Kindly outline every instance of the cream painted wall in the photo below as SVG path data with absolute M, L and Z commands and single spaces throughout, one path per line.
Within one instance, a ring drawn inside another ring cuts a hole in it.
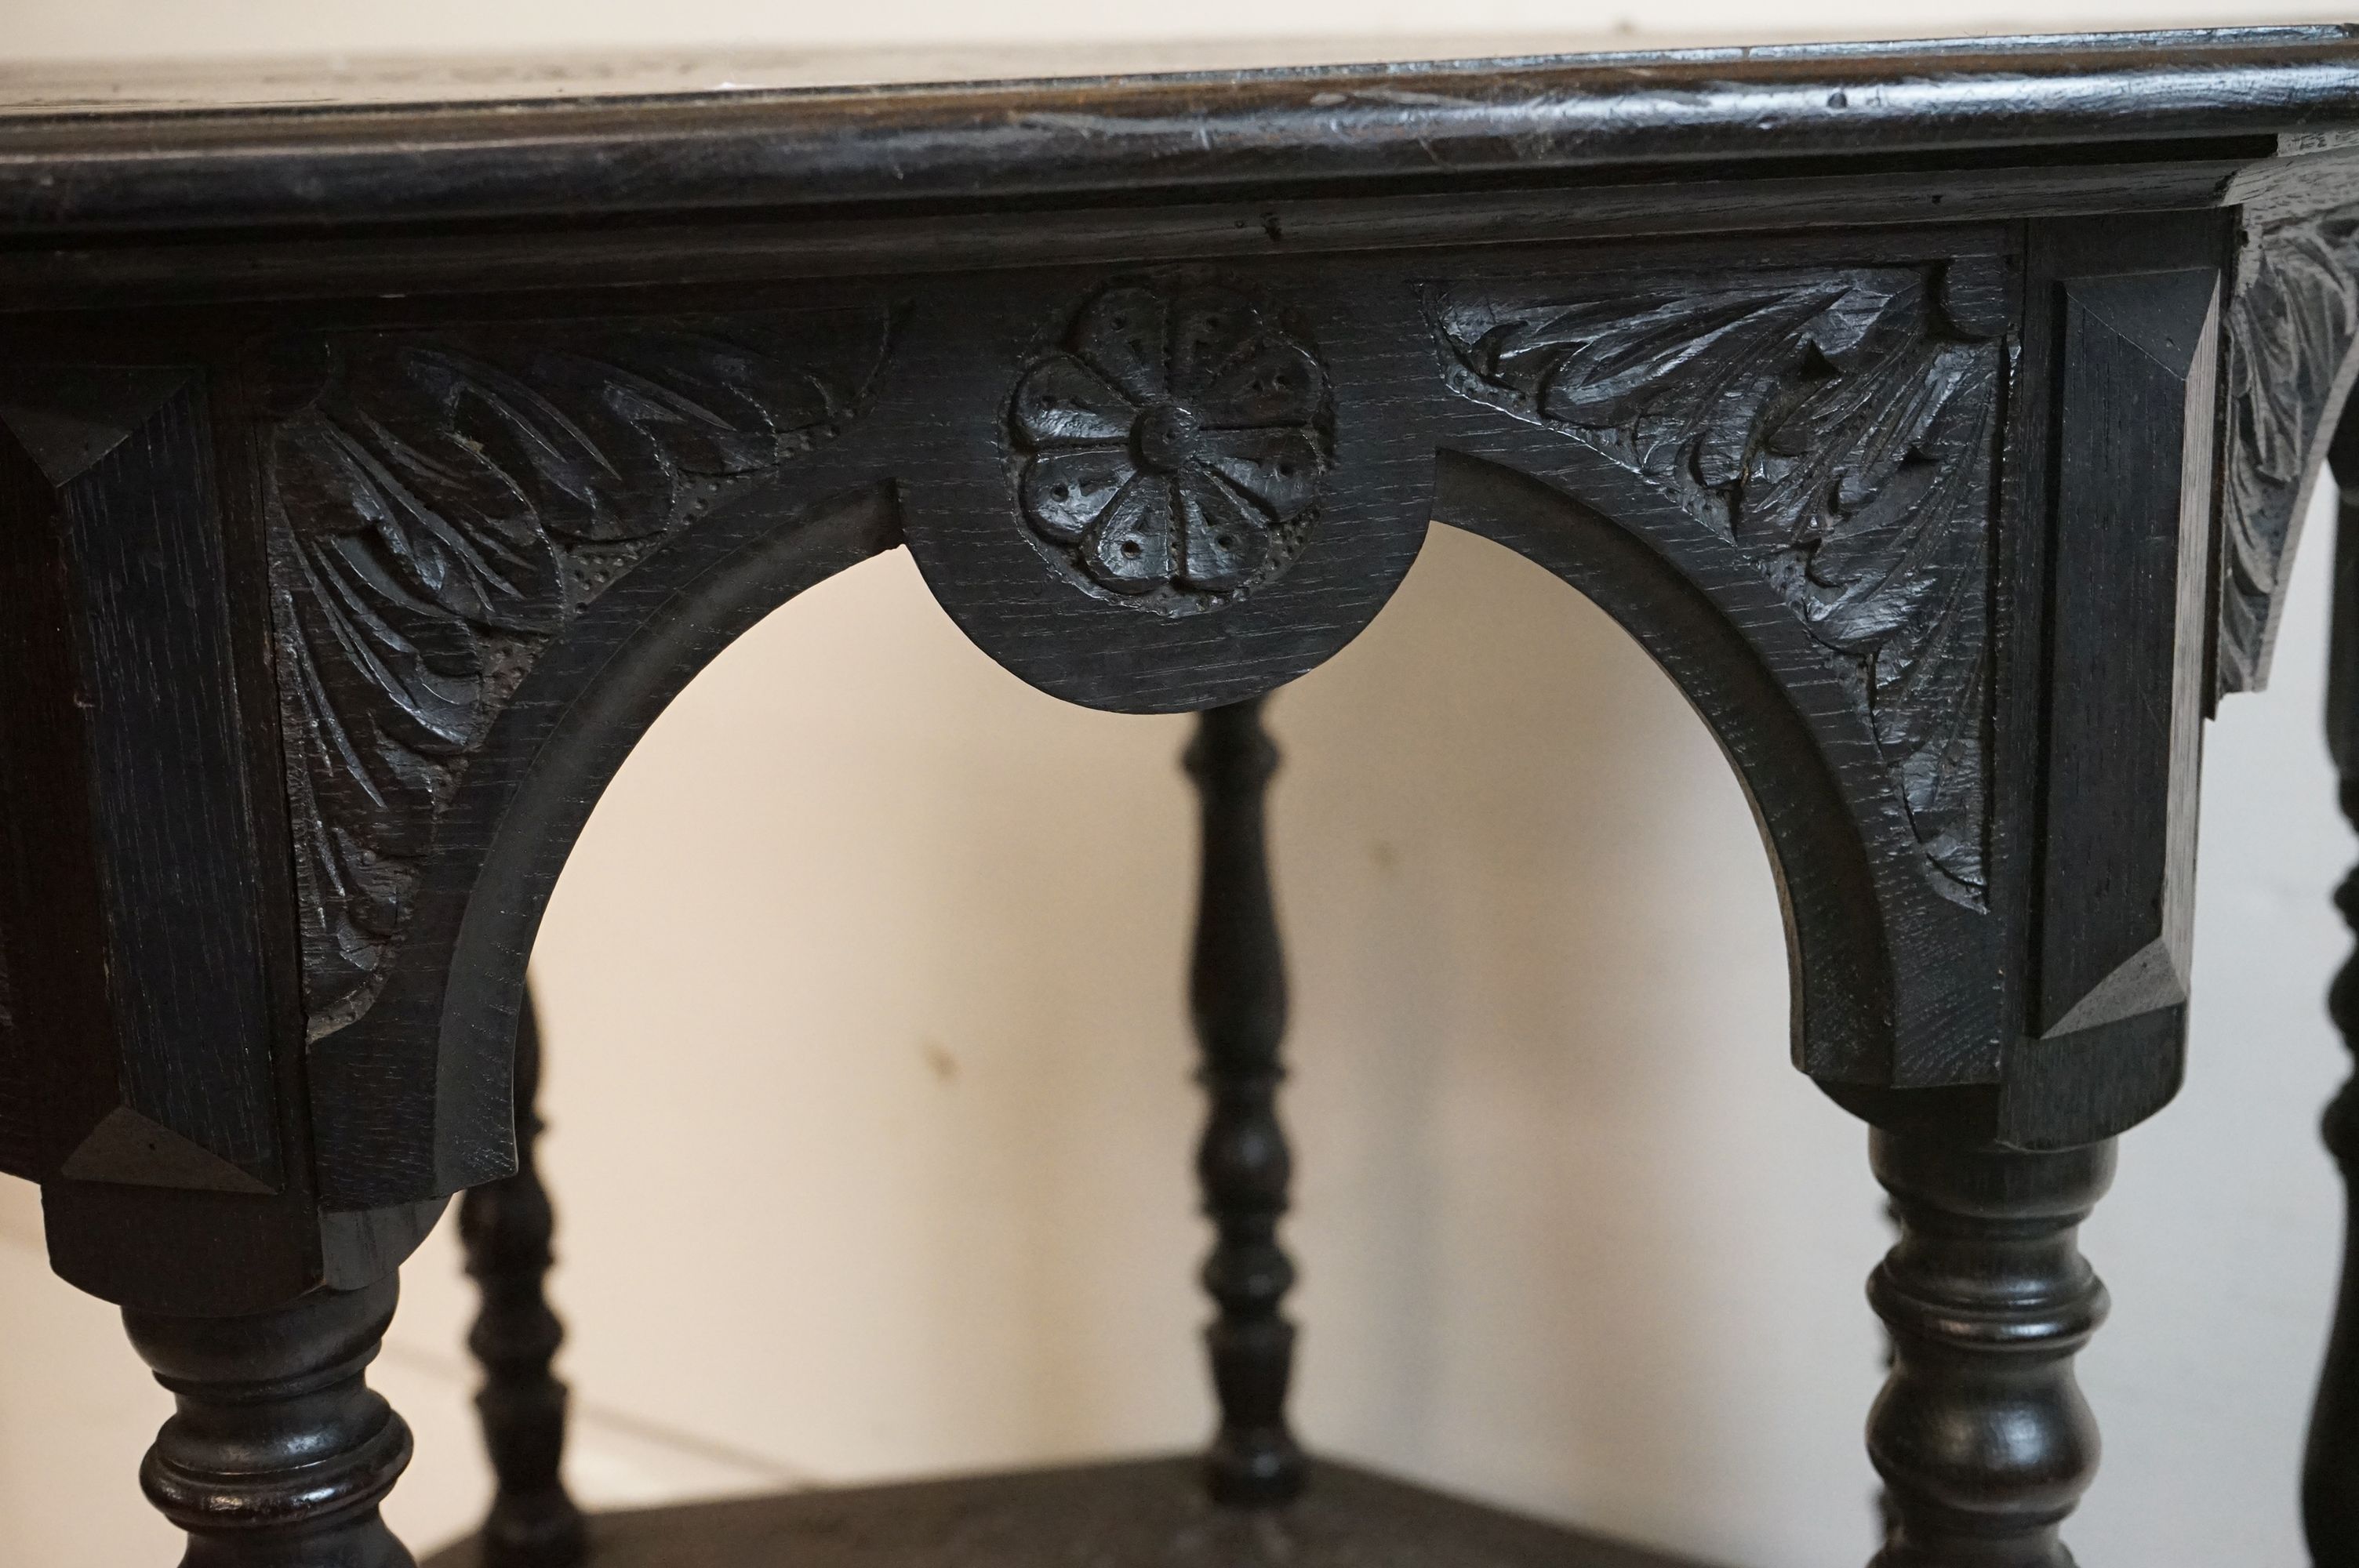
M 535 957 L 550 1049 L 547 1162 L 560 1202 L 578 1488 L 608 1503 L 1183 1445 L 1204 1430 L 1188 1155 L 1198 1115 L 1180 996 L 1193 820 L 1174 762 L 1184 723 L 1086 714 L 1034 696 L 963 643 L 898 556 L 861 567 L 761 625 L 688 690 L 623 771 L 570 864 Z M 1857 1431 L 1880 1372 L 1860 1281 L 1886 1242 L 1861 1131 L 1784 1065 L 1784 957 L 1766 860 L 1725 764 L 1668 684 L 1597 611 L 1494 546 L 1440 528 L 1396 602 L 1361 641 L 1273 705 L 1288 761 L 1273 796 L 1278 873 L 1297 979 L 1288 1115 L 1298 1139 L 1301 1426 L 1323 1448 L 1731 1563 L 1790 1568 L 1865 1559 L 1871 1485 Z M 2126 1142 L 2121 1183 L 2085 1238 L 2118 1303 L 2083 1368 L 2108 1434 L 2107 1467 L 2071 1533 L 2090 1565 L 2297 1562 L 2291 1482 L 2333 1266 L 2339 1197 L 2310 1127 L 2343 1066 L 2318 1000 L 2344 947 L 2326 896 L 2352 855 L 2318 736 L 2326 533 L 2298 572 L 2276 693 L 2233 703 L 2210 737 L 2193 1067 L 2181 1102 Z M 174 6 L 0 0 L 0 52 L 16 57 L 212 49 L 831 39 L 1155 32 L 1170 13 L 876 0 L 856 10 L 701 5 Z M 170 1561 L 171 1536 L 136 1498 L 136 1456 L 165 1408 L 102 1307 L 46 1276 L 27 1188 L 0 1180 L 0 1561 L 72 1568 Z M 420 1458 L 387 1511 L 422 1546 L 467 1528 L 484 1495 L 459 1344 L 470 1305 L 446 1227 L 404 1272 L 408 1299 L 376 1379 L 420 1430 Z M 1206 2 L 1190 25 L 1298 35 L 1420 27 L 1422 8 Z M 1440 18 L 1453 29 L 1611 24 L 1616 11 L 1489 4 Z M 1760 22 L 1763 8 L 1664 2 L 1648 19 L 1681 30 Z M 1882 11 L 1831 3 L 1777 10 L 1783 30 L 1868 27 Z M 1918 31 L 1995 19 L 2008 7 L 1912 11 Z M 2150 3 L 2080 15 L 2121 22 L 2195 15 Z

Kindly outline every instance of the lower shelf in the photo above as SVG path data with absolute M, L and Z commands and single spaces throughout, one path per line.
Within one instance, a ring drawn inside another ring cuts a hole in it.
M 1193 1458 L 1154 1459 L 795 1494 L 604 1514 L 591 1519 L 592 1568 L 1694 1568 L 1698 1565 L 1464 1500 L 1340 1464 L 1320 1461 L 1304 1498 L 1280 1510 L 1223 1509 L 1206 1500 Z M 435 1554 L 423 1568 L 480 1568 L 478 1547 L 471 1538 Z

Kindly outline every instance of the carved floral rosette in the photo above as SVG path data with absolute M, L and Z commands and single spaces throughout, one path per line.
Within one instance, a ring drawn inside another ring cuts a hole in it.
M 864 406 L 888 349 L 890 321 L 884 310 L 854 309 L 594 323 L 527 323 L 431 332 L 359 332 L 310 336 L 275 346 L 266 390 L 275 414 L 262 449 L 277 655 L 301 916 L 306 1011 L 314 1039 L 366 1011 L 397 946 L 439 817 L 497 715 L 547 644 L 580 610 L 669 536 L 840 433 Z
M 1027 366 L 1008 407 L 1018 507 L 1033 539 L 1054 568 L 1094 596 L 1172 616 L 1213 609 L 1281 573 L 1298 553 L 1312 524 L 1332 459 L 1332 408 L 1326 374 L 1310 343 L 1254 297 L 1221 284 L 1111 285 L 1083 305 L 1059 345 Z
M 1646 479 L 1770 580 L 1852 687 L 1881 751 L 1937 891 L 1972 908 L 1984 907 L 1987 878 L 1990 557 L 1996 455 L 2012 355 L 2013 277 L 1998 257 L 1933 265 L 1614 278 L 1536 288 L 1493 286 L 1435 289 L 1427 301 L 1451 384 L 1464 395 L 1573 438 Z

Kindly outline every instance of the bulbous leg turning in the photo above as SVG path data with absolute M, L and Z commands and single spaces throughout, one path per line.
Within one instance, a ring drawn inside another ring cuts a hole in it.
M 588 1554 L 586 1523 L 561 1482 L 561 1464 L 567 1427 L 568 1390 L 550 1370 L 564 1333 L 546 1297 L 545 1281 L 553 1260 L 554 1212 L 537 1166 L 537 1145 L 543 1128 L 537 1108 L 541 1058 L 536 1021 L 528 1003 L 520 1023 L 516 1054 L 516 1121 L 519 1162 L 516 1174 L 464 1194 L 459 1214 L 468 1271 L 481 1287 L 482 1307 L 468 1341 L 485 1375 L 476 1401 L 497 1487 L 480 1537 L 485 1568 L 571 1568 Z
M 379 1504 L 408 1463 L 412 1444 L 408 1425 L 364 1380 L 397 1300 L 397 1281 L 391 1277 L 360 1291 L 319 1292 L 271 1312 L 231 1319 L 182 1318 L 127 1310 L 124 1316 L 132 1342 L 178 1402 L 178 1411 L 162 1428 L 142 1467 L 142 1485 L 152 1502 L 190 1537 L 181 1568 L 414 1568 L 413 1558 L 381 1521 Z
M 1281 1310 L 1295 1271 L 1277 1235 L 1288 1205 L 1292 1164 L 1277 1105 L 1287 1009 L 1285 972 L 1266 860 L 1263 795 L 1278 759 L 1261 724 L 1259 699 L 1202 713 L 1185 763 L 1199 790 L 1202 812 L 1201 884 L 1190 994 L 1211 1110 L 1198 1152 L 1197 1172 L 1218 1239 L 1201 1276 L 1219 1312 L 1205 1334 L 1222 1422 L 1206 1460 L 1209 1487 L 1216 1500 L 1237 1506 L 1279 1506 L 1301 1493 L 1308 1466 L 1285 1415 L 1296 1331 Z
M 2300 1498 L 2307 1541 L 2314 1568 L 2359 1568 L 2359 1076 L 2346 1082 L 2325 1111 L 2321 1132 L 2345 1187 L 2345 1233 L 2340 1289 L 2307 1439 Z M 2329 456 L 2341 493 L 2334 577 L 2326 729 L 2339 775 L 2341 808 L 2347 821 L 2359 826 L 2359 403 L 2353 404 L 2337 433 Z M 2347 1047 L 2359 1056 L 2359 951 L 2341 968 L 2329 992 L 2329 1011 Z M 2334 899 L 2348 928 L 2359 935 L 2359 870 L 2340 885 Z
M 1892 1335 L 1893 1369 L 1868 1421 L 1869 1454 L 1885 1482 L 1889 1533 L 1874 1568 L 2071 1568 L 2059 1530 L 2093 1478 L 2100 1456 L 2097 1427 L 2075 1380 L 2071 1359 L 2105 1317 L 2107 1292 L 2077 1249 L 2077 1229 L 2111 1182 L 2114 1142 L 2037 1154 L 1876 1130 L 1871 1136 L 1875 1173 L 1890 1193 L 1902 1236 L 1870 1280 L 1869 1299 Z

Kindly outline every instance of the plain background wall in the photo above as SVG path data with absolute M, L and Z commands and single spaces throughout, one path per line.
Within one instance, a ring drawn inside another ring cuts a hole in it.
M 577 1489 L 605 1504 L 1187 1445 L 1206 1431 L 1189 1155 L 1200 1113 L 1181 1019 L 1194 823 L 1176 762 L 1185 722 L 1091 715 L 1035 696 L 964 643 L 899 555 L 856 568 L 760 626 L 687 691 L 623 771 L 568 868 L 534 959 L 549 1047 L 546 1163 L 560 1201 Z M 1859 1285 L 1887 1239 L 1859 1129 L 1786 1066 L 1784 954 L 1767 866 L 1737 787 L 1703 730 L 1633 643 L 1557 582 L 1487 543 L 1440 528 L 1397 600 L 1360 642 L 1273 704 L 1287 762 L 1273 795 L 1277 871 L 1297 986 L 1288 1115 L 1299 1145 L 1299 1425 L 1320 1448 L 1732 1564 L 1802 1568 L 1865 1559 L 1873 1480 L 1857 1443 L 1880 1352 Z M 2345 1067 L 2319 999 L 2346 945 L 2327 897 L 2353 854 L 2318 733 L 2328 530 L 2314 523 L 2268 697 L 2234 700 L 2209 737 L 2192 1069 L 2180 1104 L 2126 1141 L 2120 1184 L 2084 1238 L 2117 1303 L 2082 1368 L 2108 1440 L 2104 1472 L 2070 1534 L 2092 1567 L 2299 1562 L 2292 1486 L 2340 1235 L 2340 1196 L 2312 1122 Z M 1890 25 L 1888 4 L 1563 5 L 1212 0 L 1170 8 L 869 0 L 861 6 L 418 0 L 399 5 L 0 0 L 0 54 L 15 60 L 191 51 L 1054 40 L 1200 33 L 1325 36 L 1628 28 L 1862 31 Z M 136 1495 L 136 1457 L 166 1409 L 105 1309 L 46 1274 L 31 1190 L 0 1179 L 0 1561 L 76 1568 L 170 1562 L 175 1540 Z M 387 1511 L 421 1548 L 468 1528 L 486 1495 L 459 1344 L 471 1306 L 447 1225 L 404 1271 L 408 1301 L 375 1378 L 419 1430 L 420 1456 Z M 2149 1 L 2076 12 L 2097 24 L 2257 18 Z M 1910 31 L 2004 26 L 2011 7 L 1953 3 L 1908 12 Z M 1405 43 L 1288 46 L 1295 53 L 1425 52 Z

